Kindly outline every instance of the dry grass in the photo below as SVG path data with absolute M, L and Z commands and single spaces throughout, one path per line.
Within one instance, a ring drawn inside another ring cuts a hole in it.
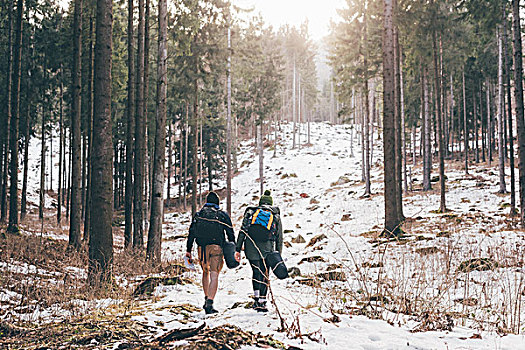
M 23 224 L 21 235 L 5 234 L 4 238 L 0 238 L 0 319 L 12 323 L 36 322 L 37 323 L 76 318 L 91 312 L 94 305 L 102 298 L 127 303 L 133 303 L 133 287 L 146 276 L 153 274 L 168 274 L 172 272 L 169 265 L 153 266 L 146 261 L 144 253 L 115 249 L 114 262 L 114 281 L 113 286 L 102 291 L 93 289 L 87 282 L 87 247 L 83 246 L 79 252 L 69 248 L 66 240 L 50 238 L 56 236 L 65 236 L 62 228 L 51 225 L 52 218 L 45 219 L 44 226 L 48 231 L 39 233 L 41 223 L 30 214 Z M 1 226 L 0 231 L 5 233 L 5 226 Z

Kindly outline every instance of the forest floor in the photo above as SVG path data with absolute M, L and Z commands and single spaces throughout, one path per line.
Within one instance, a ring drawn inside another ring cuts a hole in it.
M 355 135 L 352 158 L 350 143 L 350 127 L 313 123 L 311 144 L 291 149 L 291 128 L 286 124 L 274 159 L 271 145 L 265 153 L 265 187 L 271 190 L 275 205 L 280 207 L 285 234 L 284 259 L 294 276 L 286 280 L 271 279 L 272 305 L 266 315 L 249 308 L 251 299 L 251 271 L 245 258 L 238 269 L 223 271 L 215 304 L 220 313 L 209 317 L 204 315 L 199 271 L 190 271 L 179 265 L 183 256 L 190 215 L 167 209 L 163 245 L 164 267 L 154 270 L 141 263 L 141 259 L 117 250 L 115 269 L 115 288 L 106 295 L 93 295 L 85 285 L 85 260 L 81 254 L 66 252 L 67 229 L 57 228 L 51 215 L 41 227 L 32 208 L 21 237 L 8 237 L 0 242 L 0 266 L 2 273 L 0 284 L 0 348 L 121 348 L 249 349 L 262 347 L 315 349 L 525 349 L 525 281 L 524 266 L 525 235 L 509 212 L 510 195 L 497 193 L 499 188 L 496 161 L 491 168 L 485 163 L 474 165 L 466 176 L 459 161 L 447 160 L 447 213 L 439 214 L 439 187 L 435 177 L 432 191 L 421 192 L 421 167 L 412 168 L 412 190 L 404 198 L 405 236 L 388 240 L 380 237 L 384 214 L 381 142 L 375 142 L 372 175 L 372 196 L 364 197 L 360 163 L 361 155 Z M 252 144 L 244 143 L 239 154 L 240 173 L 233 179 L 233 222 L 237 230 L 246 206 L 257 203 L 259 192 L 258 160 Z M 116 230 L 116 246 L 122 246 L 121 230 Z M 48 198 L 48 208 L 53 206 L 53 195 Z

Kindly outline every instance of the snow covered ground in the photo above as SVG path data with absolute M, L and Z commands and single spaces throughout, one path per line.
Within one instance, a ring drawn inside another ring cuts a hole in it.
M 503 325 L 510 327 L 511 320 L 501 320 L 504 308 L 516 307 L 521 320 L 525 315 L 520 293 L 523 289 L 523 233 L 512 228 L 506 215 L 508 198 L 497 194 L 496 170 L 479 167 L 472 177 L 465 177 L 461 170 L 448 170 L 448 207 L 453 211 L 447 215 L 433 213 L 439 208 L 438 193 L 411 192 L 405 200 L 405 216 L 412 218 L 404 229 L 412 234 L 406 241 L 389 243 L 376 239 L 383 222 L 382 169 L 378 161 L 372 171 L 372 198 L 360 198 L 363 192 L 360 163 L 361 156 L 355 140 L 354 157 L 350 157 L 350 127 L 312 124 L 312 146 L 291 149 L 290 127 L 285 126 L 285 144 L 279 145 L 276 159 L 267 149 L 265 159 L 265 187 L 272 190 L 275 205 L 280 206 L 287 245 L 283 254 L 288 267 L 299 267 L 301 276 L 282 281 L 272 278 L 271 287 L 288 332 L 278 332 L 281 323 L 274 306 L 266 316 L 244 307 L 251 293 L 251 271 L 245 259 L 240 268 L 222 272 L 216 306 L 222 313 L 206 318 L 202 311 L 183 316 L 170 313 L 170 306 L 188 303 L 200 308 L 203 303 L 199 272 L 189 272 L 196 284 L 158 287 L 156 291 L 157 302 L 143 304 L 144 313 L 135 319 L 153 324 L 160 321 L 167 330 L 205 322 L 211 326 L 229 323 L 263 334 L 271 334 L 288 344 L 310 349 L 525 349 L 525 338 L 520 335 L 501 336 Z M 259 192 L 258 161 L 252 148 L 243 145 L 238 164 L 247 163 L 233 181 L 233 222 L 238 230 L 245 206 L 257 203 Z M 186 233 L 189 225 L 190 216 L 171 213 L 166 216 L 165 241 L 163 245 L 165 260 L 181 259 L 184 253 L 185 239 L 173 240 L 168 238 Z M 421 315 L 425 312 L 440 321 L 446 311 L 456 323 L 452 331 L 410 332 L 422 325 Z M 460 273 L 457 268 L 463 260 L 475 257 L 490 257 L 499 262 L 500 267 L 491 271 Z M 344 281 L 321 281 L 316 275 L 329 271 L 344 274 Z M 307 246 L 312 237 L 324 235 L 317 243 Z M 300 234 L 305 243 L 291 243 Z M 413 177 L 421 181 L 419 170 L 414 169 Z M 305 257 L 323 261 L 301 262 Z M 308 335 L 298 339 L 290 339 L 299 334 Z M 377 146 L 375 156 L 382 153 Z
M 363 199 L 364 186 L 361 181 L 360 152 L 355 131 L 352 158 L 350 143 L 351 126 L 334 126 L 324 123 L 313 123 L 310 146 L 291 148 L 291 125 L 283 124 L 283 140 L 278 144 L 277 157 L 273 158 L 273 149 L 265 152 L 265 188 L 271 190 L 275 205 L 280 206 L 285 234 L 284 258 L 288 268 L 297 268 L 300 275 L 283 281 L 272 277 L 271 286 L 278 311 L 273 304 L 265 316 L 245 307 L 251 296 L 251 271 L 246 260 L 235 270 L 223 270 L 215 306 L 221 313 L 207 318 L 202 311 L 181 311 L 177 306 L 188 304 L 201 308 L 203 301 L 199 271 L 185 273 L 194 283 L 182 285 L 156 287 L 153 300 L 140 301 L 134 319 L 158 328 L 159 332 L 199 325 L 204 321 L 210 326 L 233 324 L 244 329 L 271 335 L 287 344 L 306 349 L 525 349 L 525 338 L 520 335 L 503 335 L 510 330 L 523 332 L 525 284 L 524 264 L 525 236 L 516 226 L 516 220 L 508 217 L 509 195 L 498 195 L 497 168 L 483 165 L 472 167 L 470 176 L 465 176 L 459 163 L 447 163 L 447 203 L 450 213 L 438 215 L 439 194 L 436 190 L 425 193 L 417 191 L 407 193 L 404 199 L 404 214 L 408 219 L 404 227 L 407 237 L 395 242 L 378 238 L 384 219 L 383 182 L 381 141 L 375 141 L 372 174 L 372 197 Z M 237 233 L 245 207 L 259 202 L 258 159 L 250 142 L 242 144 L 239 156 L 240 172 L 233 180 L 233 222 Z M 166 261 L 180 261 L 185 251 L 185 239 L 176 237 L 187 234 L 191 215 L 169 212 L 165 217 L 163 257 Z M 40 150 L 38 142 L 31 142 L 29 201 L 38 203 L 39 170 L 38 165 Z M 461 263 L 473 258 L 489 258 L 498 263 L 485 271 L 462 272 Z M 415 190 L 421 186 L 421 169 L 417 166 L 411 171 Z M 53 162 L 54 182 L 57 178 L 57 156 Z M 452 330 L 445 330 L 450 320 L 454 323 Z M 45 206 L 52 206 L 50 196 Z M 419 329 L 431 330 L 424 332 L 412 332 Z

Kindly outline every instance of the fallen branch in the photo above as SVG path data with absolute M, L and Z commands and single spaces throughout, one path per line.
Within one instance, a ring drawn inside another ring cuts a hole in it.
M 203 324 L 198 327 L 189 329 L 176 329 L 169 332 L 159 337 L 154 341 L 156 341 L 160 343 L 166 343 L 168 342 L 182 340 L 196 335 L 207 326 L 205 322 Z

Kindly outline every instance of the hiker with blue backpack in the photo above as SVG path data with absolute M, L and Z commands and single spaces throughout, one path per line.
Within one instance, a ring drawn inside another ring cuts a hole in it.
M 284 269 L 283 279 L 287 277 L 287 272 L 281 257 L 283 245 L 283 233 L 279 207 L 273 207 L 273 199 L 269 190 L 266 190 L 260 199 L 258 207 L 248 207 L 245 212 L 243 219 L 242 226 L 237 240 L 235 257 L 236 261 L 240 261 L 240 252 L 244 245 L 245 254 L 251 266 L 253 275 L 252 280 L 252 284 L 254 292 L 254 309 L 260 312 L 267 312 L 267 297 L 269 282 L 269 268 L 276 272 L 275 267 L 280 264 L 279 268 Z M 279 274 L 275 273 L 280 279 Z
M 213 306 L 214 299 L 218 289 L 218 281 L 219 275 L 224 265 L 224 260 L 223 247 L 228 246 L 224 236 L 226 235 L 230 245 L 234 245 L 235 237 L 231 219 L 227 212 L 220 210 L 220 200 L 218 195 L 214 192 L 210 192 L 207 196 L 206 203 L 200 211 L 195 214 L 189 229 L 186 257 L 191 264 L 192 260 L 192 252 L 193 243 L 196 241 L 198 248 L 198 255 L 200 264 L 202 268 L 202 285 L 205 296 L 204 310 L 206 314 L 213 314 L 218 312 Z

